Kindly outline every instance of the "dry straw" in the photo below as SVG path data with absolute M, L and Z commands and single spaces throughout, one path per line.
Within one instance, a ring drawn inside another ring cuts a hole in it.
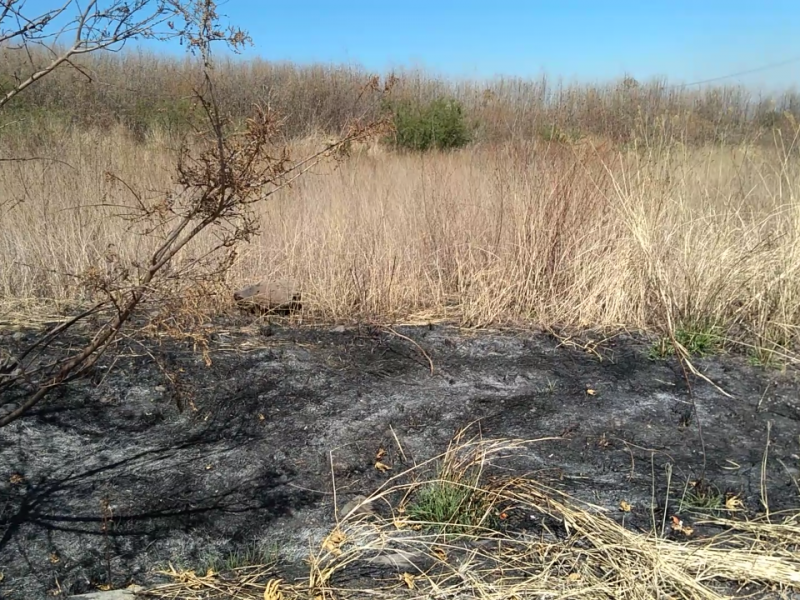
M 445 154 L 372 156 L 358 153 L 335 167 L 320 167 L 257 209 L 262 233 L 242 249 L 220 288 L 223 294 L 260 280 L 293 278 L 302 286 L 304 319 L 308 321 L 376 320 L 385 323 L 449 320 L 471 328 L 495 325 L 665 329 L 670 321 L 677 327 L 713 326 L 754 354 L 774 353 L 784 360 L 795 359 L 800 318 L 800 203 L 797 192 L 800 176 L 797 154 L 755 146 L 689 148 L 661 145 L 624 149 L 598 144 L 556 144 L 544 142 L 512 142 Z M 6 305 L 16 303 L 18 311 L 58 316 L 64 305 L 86 300 L 74 276 L 103 261 L 109 247 L 130 262 L 156 242 L 134 232 L 116 215 L 134 200 L 121 188 L 96 175 L 109 170 L 145 195 L 170 187 L 170 167 L 175 157 L 157 141 L 141 145 L 119 131 L 63 130 L 42 142 L 41 155 L 68 157 L 74 166 L 45 161 L 0 164 L 0 201 L 22 200 L 13 209 L 0 211 L 0 297 Z M 190 261 L 212 247 L 216 239 L 209 236 L 177 261 Z M 319 143 L 312 138 L 296 143 L 303 150 Z
M 713 520 L 726 531 L 712 538 L 678 541 L 626 529 L 604 511 L 525 477 L 487 478 L 474 485 L 462 477 L 473 467 L 484 474 L 503 458 L 517 454 L 528 444 L 521 440 L 467 439 L 463 431 L 447 452 L 395 476 L 361 504 L 374 510 L 354 510 L 337 523 L 309 559 L 309 579 L 290 583 L 279 579 L 276 570 L 261 569 L 259 582 L 236 583 L 213 574 L 203 577 L 190 573 L 171 572 L 175 582 L 151 592 L 158 597 L 178 599 L 201 598 L 319 598 L 405 598 L 409 597 L 505 599 L 512 598 L 592 599 L 603 598 L 635 599 L 672 598 L 718 600 L 749 583 L 751 590 L 800 590 L 800 513 L 771 521 Z M 489 526 L 485 519 L 459 531 L 438 529 L 443 523 L 422 523 L 409 518 L 409 508 L 420 491 L 446 478 L 469 487 L 486 499 L 488 511 L 508 517 L 513 513 L 530 522 L 527 530 Z

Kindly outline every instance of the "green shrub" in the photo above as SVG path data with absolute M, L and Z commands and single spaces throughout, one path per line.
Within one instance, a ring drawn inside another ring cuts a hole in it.
M 390 105 L 395 129 L 394 143 L 397 147 L 409 150 L 424 151 L 436 148 L 443 150 L 463 147 L 470 142 L 470 134 L 462 106 L 458 101 L 447 98 L 439 98 L 426 104 L 409 101 L 404 101 Z

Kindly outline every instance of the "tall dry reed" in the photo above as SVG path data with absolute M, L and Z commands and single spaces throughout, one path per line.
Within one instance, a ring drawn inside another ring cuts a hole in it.
M 509 324 L 659 328 L 667 322 L 719 326 L 746 343 L 791 345 L 800 324 L 800 162 L 792 151 L 749 146 L 689 148 L 668 143 L 623 150 L 608 145 L 567 144 L 521 141 L 474 147 L 451 153 L 418 154 L 362 153 L 309 174 L 261 208 L 262 231 L 258 242 L 244 248 L 227 281 L 229 289 L 261 278 L 291 276 L 301 281 L 308 317 L 333 320 L 372 319 L 400 321 L 446 318 L 471 326 Z M 136 257 L 149 241 L 130 232 L 115 214 L 132 199 L 123 187 L 111 186 L 102 173 L 112 171 L 140 190 L 169 189 L 173 155 L 164 139 L 138 143 L 123 128 L 108 132 L 65 129 L 40 147 L 40 155 L 67 158 L 69 165 L 49 160 L 0 163 L 0 202 L 20 201 L 13 209 L 0 211 L 0 293 L 6 303 L 80 300 L 73 275 L 101 260 L 110 243 L 122 257 Z M 199 256 L 212 241 L 209 237 L 191 252 Z

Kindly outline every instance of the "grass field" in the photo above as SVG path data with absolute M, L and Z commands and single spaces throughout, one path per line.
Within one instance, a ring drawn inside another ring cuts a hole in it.
M 575 135 L 542 135 L 520 120 L 519 134 L 491 135 L 502 129 L 484 108 L 467 116 L 480 119 L 471 145 L 452 152 L 402 153 L 379 147 L 355 152 L 342 162 L 319 167 L 257 209 L 262 231 L 255 242 L 243 247 L 221 290 L 226 293 L 238 286 L 270 277 L 293 277 L 301 283 L 306 317 L 335 321 L 357 319 L 394 321 L 450 319 L 467 326 L 517 325 L 630 328 L 682 332 L 685 337 L 714 334 L 747 347 L 757 361 L 794 352 L 800 324 L 800 163 L 793 115 L 787 111 L 781 127 L 756 135 L 752 119 L 739 121 L 737 136 L 707 135 L 696 140 L 704 103 L 715 94 L 669 98 L 684 109 L 681 134 L 660 127 L 615 136 L 607 127 L 603 136 L 585 132 L 593 91 L 585 89 Z M 64 117 L 65 106 L 49 109 L 44 104 L 34 116 L 15 109 L 4 114 L 0 155 L 32 160 L 0 161 L 0 296 L 8 312 L 55 311 L 84 298 L 77 275 L 102 262 L 110 250 L 132 262 L 156 241 L 133 232 L 119 214 L 135 200 L 128 188 L 107 178 L 109 172 L 148 198 L 172 189 L 178 135 L 167 127 L 150 126 L 145 132 L 120 124 L 75 122 Z M 326 132 L 297 134 L 289 143 L 299 156 L 321 146 Z M 199 257 L 213 244 L 213 231 L 181 257 Z M 326 71 L 317 85 L 345 89 L 335 71 Z M 509 83 L 491 93 L 506 103 L 516 96 Z M 608 120 L 614 96 L 606 96 L 597 118 Z M 648 87 L 629 90 L 644 102 Z M 562 104 L 558 120 L 570 116 Z

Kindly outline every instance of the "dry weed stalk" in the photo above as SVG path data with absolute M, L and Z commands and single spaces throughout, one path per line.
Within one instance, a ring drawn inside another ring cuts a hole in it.
M 756 148 L 652 149 L 653 158 L 599 150 L 573 156 L 568 147 L 530 142 L 444 154 L 359 156 L 313 173 L 254 209 L 268 226 L 242 251 L 226 278 L 227 285 L 243 287 L 258 277 L 293 278 L 303 286 L 305 320 L 423 324 L 450 320 L 466 326 L 551 326 L 555 331 L 641 329 L 663 333 L 668 313 L 677 328 L 688 318 L 719 324 L 726 345 L 736 343 L 752 354 L 788 361 L 797 360 L 800 286 L 796 277 L 798 266 L 800 164 L 795 157 L 777 170 L 775 152 Z M 80 171 L 30 162 L 0 165 L 0 197 L 25 201 L 0 217 L 0 311 L 9 322 L 35 319 L 41 311 L 59 314 L 63 305 L 81 300 L 80 291 L 66 274 L 104 263 L 103 250 L 111 242 L 124 260 L 133 260 L 154 239 L 130 235 L 113 215 L 107 188 L 92 173 L 112 170 L 138 190 L 166 189 L 174 160 L 159 137 L 140 144 L 120 127 L 109 133 L 96 129 L 57 130 L 27 151 L 61 157 L 81 153 Z M 292 141 L 292 154 L 307 154 L 323 145 L 317 138 Z M 218 243 L 213 235 L 205 235 L 191 248 L 200 257 Z M 30 142 L 28 134 L 6 137 L 1 153 Z M 197 308 L 213 296 L 195 296 Z M 173 307 L 186 297 L 175 295 Z
M 18 357 L 7 359 L 0 367 L 0 394 L 17 403 L 17 409 L 0 419 L 0 428 L 17 419 L 41 401 L 50 391 L 90 371 L 147 299 L 160 295 L 163 301 L 186 299 L 200 285 L 207 285 L 231 266 L 238 243 L 248 241 L 259 229 L 252 207 L 293 183 L 315 165 L 355 140 L 364 139 L 385 129 L 385 121 L 366 123 L 354 122 L 342 137 L 300 160 L 292 160 L 286 147 L 279 143 L 280 119 L 271 110 L 258 107 L 242 131 L 236 131 L 220 109 L 216 96 L 211 48 L 213 42 L 223 42 L 236 51 L 250 39 L 240 29 L 222 29 L 213 0 L 199 0 L 195 2 L 169 3 L 170 15 L 186 22 L 179 35 L 202 63 L 202 82 L 194 88 L 194 96 L 204 118 L 205 126 L 180 148 L 175 191 L 161 195 L 154 202 L 118 176 L 106 172 L 107 179 L 125 189 L 135 201 L 121 216 L 130 223 L 133 233 L 157 240 L 153 253 L 128 261 L 122 260 L 111 246 L 104 255 L 106 265 L 93 265 L 78 278 L 86 291 L 94 298 L 100 298 L 94 305 L 48 331 Z M 90 23 L 101 18 L 117 23 L 117 29 L 136 36 L 142 27 L 128 29 L 129 12 L 122 1 L 112 5 L 112 11 L 100 13 L 96 1 L 78 17 L 78 35 L 88 36 L 63 53 L 65 63 L 74 52 L 102 49 L 127 38 L 101 36 Z M 91 322 L 91 341 L 79 350 L 56 351 L 56 357 L 47 356 L 68 331 Z M 212 231 L 217 243 L 197 258 L 186 252 L 193 241 L 205 231 Z M 149 324 L 165 325 L 179 331 L 182 325 L 174 323 L 174 313 L 166 314 L 156 308 Z M 47 71 L 20 83 L 8 95 L 9 99 L 57 67 L 56 63 Z M 37 25 L 35 39 L 26 31 L 18 32 L 24 44 L 44 37 Z M 16 3 L 10 1 L 3 16 L 14 15 Z M 378 78 L 371 80 L 372 90 L 379 90 Z M 138 0 L 136 6 L 142 10 L 149 2 Z M 161 22 L 162 12 L 158 12 L 153 25 Z M 50 20 L 44 17 L 41 28 Z
M 523 451 L 538 440 L 484 439 L 465 428 L 456 434 L 446 452 L 395 475 L 360 504 L 375 510 L 353 510 L 339 519 L 309 558 L 308 579 L 288 583 L 276 578 L 282 574 L 256 565 L 232 577 L 171 570 L 173 582 L 148 591 L 147 596 L 175 599 L 235 597 L 271 600 L 301 598 L 376 598 L 390 600 L 408 597 L 477 598 L 500 599 L 573 598 L 591 600 L 602 598 L 641 600 L 658 597 L 683 598 L 689 600 L 722 600 L 728 591 L 751 583 L 756 592 L 800 589 L 798 514 L 782 519 L 751 521 L 712 519 L 725 532 L 703 539 L 672 526 L 675 539 L 633 531 L 619 524 L 606 510 L 581 501 L 527 477 L 506 476 L 473 478 L 464 474 L 475 467 L 487 476 L 498 462 Z M 473 527 L 460 532 L 424 529 L 407 514 L 408 504 L 420 490 L 438 483 L 442 477 L 472 486 L 489 500 L 487 508 L 507 525 Z
M 677 541 L 626 529 L 602 509 L 579 501 L 527 477 L 503 477 L 479 482 L 476 487 L 491 499 L 491 508 L 507 520 L 522 519 L 522 528 L 476 528 L 455 537 L 415 529 L 399 505 L 390 504 L 392 499 L 405 498 L 437 480 L 429 478 L 428 462 L 395 477 L 363 502 L 378 506 L 392 506 L 390 516 L 355 514 L 341 521 L 311 559 L 310 593 L 323 598 L 351 597 L 396 598 L 412 589 L 417 596 L 501 598 L 619 598 L 640 599 L 665 596 L 701 600 L 720 600 L 725 597 L 719 585 L 736 586 L 752 582 L 762 589 L 800 589 L 800 564 L 798 560 L 797 515 L 787 517 L 782 523 L 718 521 L 727 531 L 712 538 L 696 539 L 678 534 Z M 463 430 L 440 459 L 455 473 L 464 460 L 487 463 L 517 452 L 528 443 L 520 440 L 465 439 Z M 370 579 L 369 589 L 357 589 L 364 565 L 396 567 L 394 578 L 389 572 L 379 585 L 377 576 Z

